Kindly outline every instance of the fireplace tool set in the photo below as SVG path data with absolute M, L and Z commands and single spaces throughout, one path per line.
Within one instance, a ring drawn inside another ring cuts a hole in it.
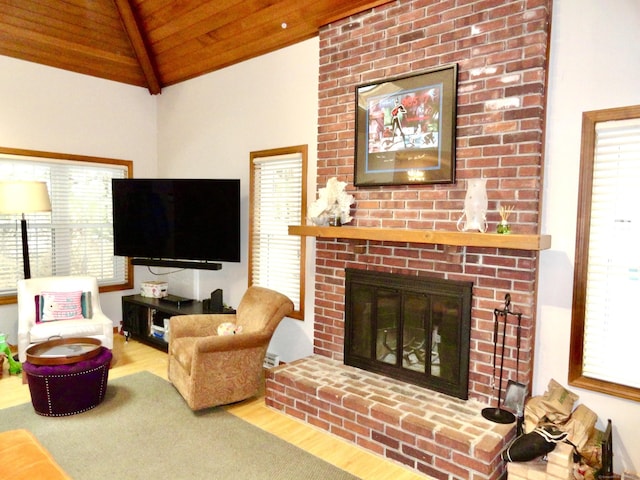
M 518 382 L 519 376 L 519 364 L 521 337 L 521 325 L 522 313 L 510 311 L 511 299 L 510 294 L 506 293 L 505 299 L 504 309 L 494 309 L 494 329 L 493 340 L 494 344 L 493 357 L 493 364 L 492 387 L 496 388 L 495 382 L 497 367 L 497 361 L 499 329 L 500 319 L 502 318 L 502 335 L 500 350 L 500 365 L 499 382 L 497 386 L 498 393 L 496 407 L 488 407 L 483 409 L 481 413 L 483 417 L 496 423 L 506 424 L 513 423 L 516 419 L 515 415 L 509 411 L 501 408 L 502 398 L 502 388 L 506 331 L 509 315 L 517 316 L 517 330 L 516 347 L 517 351 L 516 366 L 516 381 L 509 380 L 506 389 L 504 402 L 502 405 L 516 411 L 518 418 L 518 429 L 520 429 L 524 414 L 524 403 L 527 392 L 527 387 L 523 384 Z

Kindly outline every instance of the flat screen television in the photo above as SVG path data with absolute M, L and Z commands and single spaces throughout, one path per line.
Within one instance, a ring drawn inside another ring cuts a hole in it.
M 114 255 L 152 259 L 201 261 L 206 262 L 240 262 L 240 179 L 113 179 L 112 186 L 114 239 Z

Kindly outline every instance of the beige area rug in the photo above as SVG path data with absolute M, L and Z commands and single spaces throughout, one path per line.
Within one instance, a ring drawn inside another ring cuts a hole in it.
M 0 410 L 0 431 L 24 428 L 30 430 L 53 455 L 60 465 L 76 480 L 117 479 L 209 479 L 302 479 L 355 479 L 356 477 L 218 408 L 193 413 L 171 384 L 153 374 L 142 372 L 110 381 L 104 402 L 94 409 L 81 414 L 65 417 L 44 417 L 36 414 L 30 403 Z

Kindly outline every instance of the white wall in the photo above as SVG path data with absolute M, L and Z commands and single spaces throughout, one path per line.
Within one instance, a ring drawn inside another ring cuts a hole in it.
M 242 263 L 224 263 L 220 271 L 190 270 L 168 276 L 169 292 L 198 299 L 207 298 L 212 290 L 222 287 L 224 302 L 236 307 L 247 286 L 248 217 L 249 177 L 250 170 L 249 153 L 253 151 L 305 144 L 309 145 L 309 163 L 310 191 L 313 199 L 315 195 L 315 171 L 317 150 L 318 72 L 319 43 L 317 37 L 292 46 L 165 89 L 158 100 L 158 173 L 166 177 L 241 178 L 242 225 Z M 313 283 L 309 282 L 307 290 L 307 309 L 305 322 L 285 318 L 277 330 L 269 350 L 279 354 L 282 361 L 288 361 L 312 354 Z M 308 255 L 308 278 L 313 279 L 313 248 L 309 242 Z
M 0 56 L 0 145 L 5 147 L 133 160 L 135 174 L 154 174 L 156 170 L 156 100 L 145 89 L 126 85 Z M 17 343 L 17 309 L 14 305 L 0 306 L 0 331 L 8 334 L 9 343 Z M 121 321 L 120 291 L 100 296 L 103 309 L 117 324 Z
M 604 3 L 598 0 L 555 0 L 553 4 L 552 36 L 547 125 L 543 223 L 543 233 L 552 234 L 552 248 L 541 254 L 535 372 L 533 391 L 535 395 L 543 394 L 551 377 L 567 386 L 576 224 L 582 111 L 640 104 L 640 90 L 637 83 L 640 71 L 640 3 L 636 0 L 612 0 Z M 616 472 L 640 470 L 640 404 L 576 388 L 569 388 L 580 396 L 579 401 L 594 411 L 602 422 L 612 418 L 614 430 L 614 464 Z M 630 301 L 630 312 L 636 309 Z M 627 366 L 636 369 L 638 365 Z

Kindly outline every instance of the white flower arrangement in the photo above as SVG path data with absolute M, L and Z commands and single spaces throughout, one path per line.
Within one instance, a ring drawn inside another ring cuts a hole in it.
M 338 181 L 336 177 L 333 177 L 328 180 L 326 187 L 319 189 L 318 198 L 308 209 L 308 216 L 312 223 L 319 226 L 332 224 L 333 225 L 340 225 L 351 222 L 353 218 L 350 214 L 350 207 L 354 202 L 354 197 L 345 192 L 346 182 Z

